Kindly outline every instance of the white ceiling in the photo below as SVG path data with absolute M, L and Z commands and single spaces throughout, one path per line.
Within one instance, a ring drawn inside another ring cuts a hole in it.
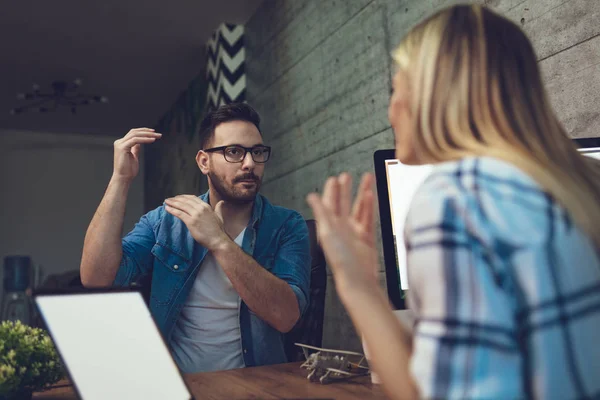
M 101 134 L 121 136 L 131 127 L 153 126 L 187 85 L 200 71 L 204 62 L 204 44 L 220 22 L 245 23 L 254 12 L 262 0 L 105 0 L 20 0 L 3 2 L 0 14 L 0 129 L 18 129 L 36 131 Z M 26 101 L 16 99 L 16 93 L 30 91 L 34 82 L 47 92 L 53 80 L 72 80 L 82 78 L 81 92 L 108 96 L 110 103 L 79 107 L 76 115 L 72 115 L 69 110 L 43 114 L 31 112 L 13 116 L 8 111 Z

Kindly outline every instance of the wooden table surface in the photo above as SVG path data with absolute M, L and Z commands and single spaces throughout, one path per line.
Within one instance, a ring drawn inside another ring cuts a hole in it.
M 342 399 L 347 400 L 362 399 L 386 399 L 380 385 L 372 385 L 368 376 L 358 378 L 348 381 L 331 383 L 326 385 L 310 382 L 306 379 L 307 371 L 300 368 L 300 363 L 289 363 L 276 365 L 206 373 L 187 374 L 183 376 L 195 399 L 205 400 L 268 399 Z M 69 400 L 77 398 L 73 387 L 63 380 L 55 388 L 42 392 L 33 394 L 33 398 L 39 400 Z

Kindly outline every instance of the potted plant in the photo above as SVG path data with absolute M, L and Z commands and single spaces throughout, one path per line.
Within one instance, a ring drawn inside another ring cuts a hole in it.
M 64 371 L 52 340 L 44 330 L 25 325 L 20 322 L 5 321 L 0 324 L 0 400 L 23 400 L 31 398 L 32 393 L 58 381 L 64 377 Z

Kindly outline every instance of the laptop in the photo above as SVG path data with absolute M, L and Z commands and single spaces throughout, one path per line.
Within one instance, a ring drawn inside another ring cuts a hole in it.
M 56 347 L 78 396 L 85 400 L 153 399 L 188 400 L 193 398 L 174 360 L 139 291 L 120 289 L 93 289 L 82 291 L 39 291 L 34 294 L 34 301 Z
M 414 194 L 432 170 L 432 165 L 405 165 L 396 159 L 394 149 L 376 150 L 373 157 L 379 206 L 381 232 L 386 274 L 388 297 L 396 310 L 403 310 L 407 308 L 405 300 L 409 286 L 407 275 L 406 256 L 406 251 L 403 238 L 404 223 Z M 579 138 L 573 139 L 582 155 L 600 160 L 600 138 Z

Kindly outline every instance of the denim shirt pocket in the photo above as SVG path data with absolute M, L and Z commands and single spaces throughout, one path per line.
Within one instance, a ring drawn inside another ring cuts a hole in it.
M 188 272 L 191 261 L 174 250 L 157 242 L 152 248 L 151 252 L 155 258 L 155 267 L 153 272 L 152 295 L 156 302 L 163 305 L 170 303 L 173 297 L 181 288 L 187 272 Z

